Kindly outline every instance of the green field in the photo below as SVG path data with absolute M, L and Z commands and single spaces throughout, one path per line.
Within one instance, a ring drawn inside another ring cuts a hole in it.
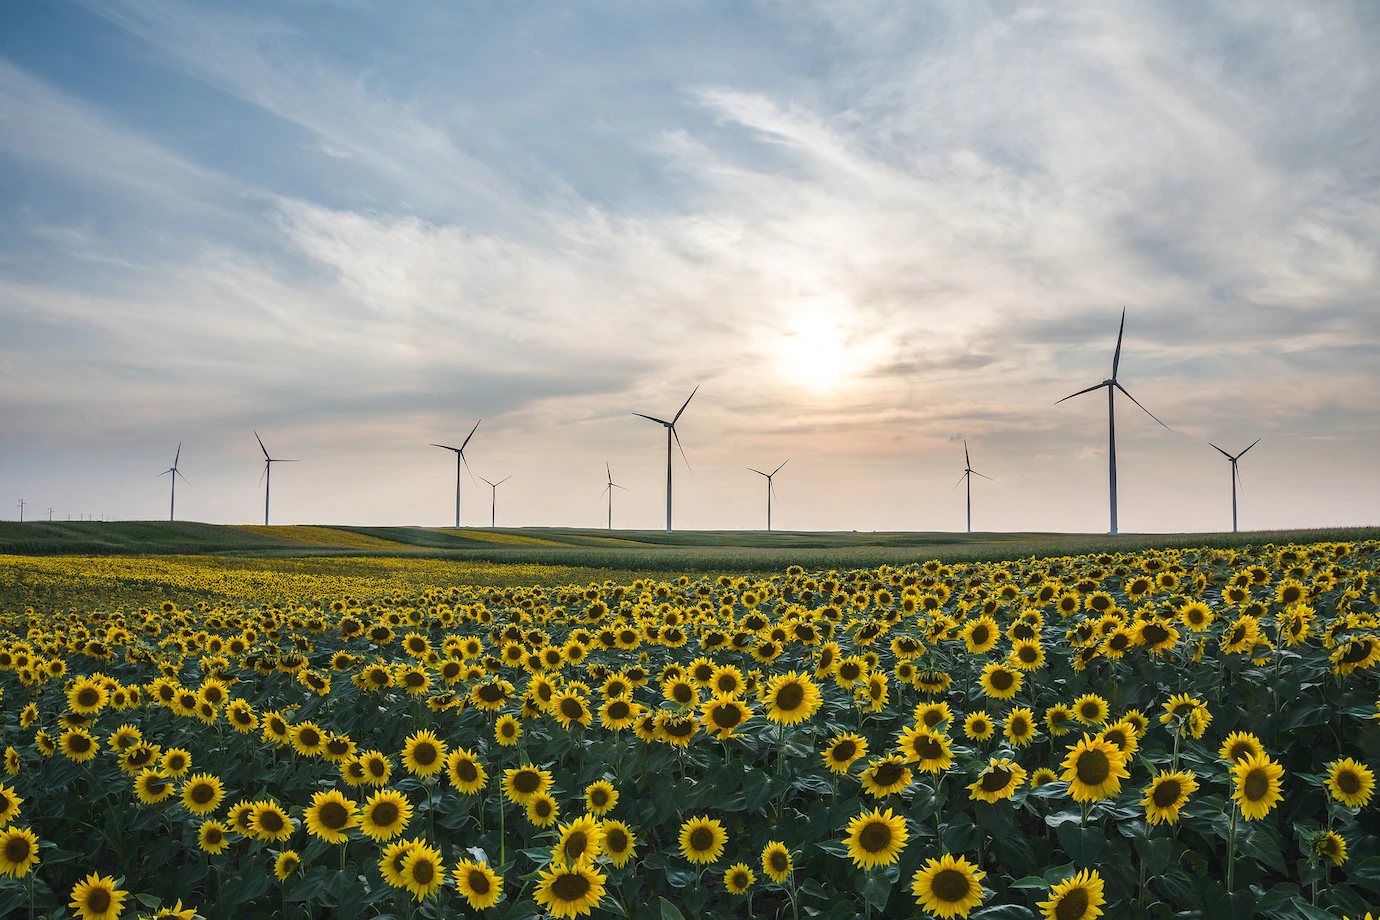
M 855 568 L 939 558 L 948 561 L 985 561 L 1194 546 L 1225 547 L 1289 542 L 1358 541 L 1380 538 L 1380 527 L 1206 534 L 1088 534 L 1026 533 L 681 531 L 617 531 L 562 528 L 484 529 L 306 526 L 264 528 L 179 522 L 4 522 L 0 524 L 0 553 L 26 555 L 202 554 L 264 558 L 310 556 L 415 556 L 486 562 L 618 570 L 624 572 L 779 571 L 794 563 L 810 568 Z

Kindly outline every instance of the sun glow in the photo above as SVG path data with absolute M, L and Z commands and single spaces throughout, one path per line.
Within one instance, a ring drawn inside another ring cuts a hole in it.
M 775 346 L 777 363 L 784 375 L 793 382 L 821 392 L 835 391 L 845 387 L 849 379 L 867 364 L 866 349 L 836 311 L 817 309 L 795 315 Z

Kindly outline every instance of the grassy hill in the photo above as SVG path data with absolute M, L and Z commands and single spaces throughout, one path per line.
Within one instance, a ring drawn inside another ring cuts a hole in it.
M 490 529 L 462 528 L 211 525 L 187 522 L 0 522 L 0 553 L 26 555 L 204 554 L 257 557 L 332 556 L 408 556 L 646 571 L 778 571 L 793 563 L 815 568 L 846 568 L 938 558 L 955 561 L 1003 559 L 1162 547 L 1247 545 L 1272 542 L 1380 539 L 1380 528 L 1246 532 L 1241 534 L 1106 534 L 900 532 L 896 533 L 717 531 L 617 531 L 559 528 Z

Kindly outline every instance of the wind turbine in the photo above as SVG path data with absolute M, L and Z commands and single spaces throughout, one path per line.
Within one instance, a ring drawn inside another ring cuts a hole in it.
M 767 497 L 767 531 L 771 532 L 771 507 L 774 488 L 773 483 L 773 478 L 790 460 L 785 461 L 769 474 L 753 468 L 749 468 L 749 470 L 765 477 L 767 481 L 768 488 Z
M 512 477 L 510 476 L 496 482 L 492 482 L 481 476 L 480 479 L 491 486 L 491 528 L 496 527 L 496 493 L 497 487 Z
M 612 530 L 612 493 L 613 489 L 618 489 L 628 491 L 626 488 L 613 482 L 611 475 L 611 469 L 606 461 L 606 471 L 608 476 L 606 488 L 603 492 L 608 494 L 608 529 Z
M 1113 536 L 1118 533 L 1117 498 L 1117 482 L 1114 401 L 1115 391 L 1119 390 L 1149 416 L 1168 430 L 1172 430 L 1135 399 L 1118 381 L 1117 377 L 1124 327 L 1125 309 L 1124 307 L 1113 361 L 1111 377 L 1091 387 L 1086 388 L 1057 401 L 1056 405 L 1074 397 L 1106 387 L 1108 395 L 1109 423 L 1109 482 L 1110 504 L 1110 532 Z
M 460 529 L 461 501 L 461 466 L 462 462 L 468 471 L 468 464 L 464 454 L 464 450 L 477 429 L 482 419 L 480 419 L 464 440 L 459 448 L 451 447 L 446 445 L 433 443 L 432 446 L 453 451 L 456 455 L 456 487 L 455 510 L 455 528 Z
M 183 476 L 178 468 L 178 463 L 180 459 L 180 447 L 180 442 L 175 457 L 174 464 L 158 476 L 171 474 L 170 485 L 171 483 L 170 508 L 170 522 L 175 520 L 174 512 L 175 510 L 175 485 L 177 479 L 180 475 L 185 483 L 186 481 L 185 476 Z
M 271 465 L 275 462 L 301 462 L 294 459 L 276 459 L 271 457 L 267 451 L 261 439 L 255 430 L 254 434 L 265 457 L 265 470 L 261 479 L 265 484 L 265 514 L 264 525 L 268 527 L 269 519 L 269 503 L 271 484 Z
M 1237 533 L 1237 484 L 1240 479 L 1238 465 L 1239 459 L 1259 442 L 1259 438 L 1238 454 L 1234 456 L 1214 444 L 1208 443 L 1229 460 L 1231 468 L 1232 480 L 1232 503 L 1233 533 Z
M 975 475 L 990 481 L 996 481 L 970 468 L 971 464 L 968 447 L 964 438 L 965 458 L 965 471 L 955 486 L 967 480 L 967 532 L 972 533 L 971 518 L 971 477 Z
M 667 486 L 666 495 L 667 513 L 666 532 L 672 532 L 672 438 L 674 437 L 676 445 L 681 451 L 684 461 L 689 469 L 688 460 L 685 456 L 675 426 L 690 401 L 697 392 L 697 386 L 670 422 L 640 413 L 632 413 L 635 415 L 653 421 L 666 427 L 667 431 Z

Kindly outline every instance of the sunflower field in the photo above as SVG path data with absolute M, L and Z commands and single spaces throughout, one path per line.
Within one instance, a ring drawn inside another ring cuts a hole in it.
M 1380 543 L 1324 543 L 946 564 L 941 561 L 857 571 L 678 577 L 550 588 L 372 582 L 344 597 L 298 576 L 293 595 L 260 600 L 123 597 L 119 579 L 102 579 L 77 605 L 0 611 L 0 916 L 85 918 L 412 917 L 839 918 L 1348 917 L 1359 920 L 1380 900 L 1380 827 L 1373 798 L 1379 753 L 1380 593 L 1374 579 Z

